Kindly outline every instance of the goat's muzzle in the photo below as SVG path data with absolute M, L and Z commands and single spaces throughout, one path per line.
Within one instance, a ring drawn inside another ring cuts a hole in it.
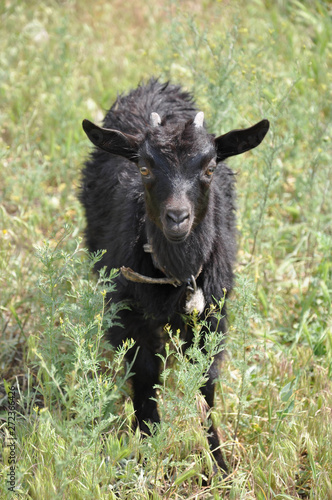
M 175 243 L 179 243 L 185 240 L 189 234 L 191 229 L 192 223 L 191 219 L 190 212 L 187 208 L 171 208 L 166 211 L 163 220 L 163 227 L 166 238 L 170 241 Z

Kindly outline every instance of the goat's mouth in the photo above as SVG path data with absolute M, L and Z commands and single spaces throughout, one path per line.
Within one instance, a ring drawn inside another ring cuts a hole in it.
M 187 238 L 189 234 L 190 231 L 184 231 L 186 232 L 181 231 L 181 232 L 169 230 L 164 230 L 164 234 L 168 241 L 169 241 L 172 243 L 180 243 L 184 242 Z

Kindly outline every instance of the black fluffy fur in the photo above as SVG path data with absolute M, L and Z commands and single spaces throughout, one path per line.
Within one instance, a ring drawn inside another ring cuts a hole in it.
M 154 278 L 164 277 L 163 269 L 183 282 L 182 286 L 133 283 L 119 276 L 112 301 L 129 301 L 131 309 L 121 312 L 123 328 L 116 326 L 109 331 L 109 339 L 114 346 L 118 346 L 127 338 L 133 338 L 137 345 L 128 355 L 128 360 L 132 361 L 139 347 L 133 367 L 133 400 L 138 424 L 143 432 L 150 433 L 145 422 L 159 422 L 156 402 L 149 399 L 155 396 L 154 386 L 159 380 L 160 359 L 155 355 L 162 348 L 161 331 L 166 323 L 170 323 L 174 332 L 179 328 L 190 346 L 192 333 L 183 321 L 187 280 L 202 269 L 197 279 L 197 286 L 203 290 L 206 307 L 224 295 L 223 289 L 231 291 L 233 283 L 233 268 L 236 252 L 235 235 L 234 175 L 232 171 L 218 159 L 215 137 L 207 132 L 204 126 L 199 129 L 192 124 L 197 112 L 192 96 L 177 86 L 151 79 L 146 85 L 140 86 L 126 95 L 120 95 L 105 117 L 103 127 L 134 136 L 138 145 L 132 161 L 111 152 L 94 149 L 84 168 L 80 199 L 85 209 L 87 222 L 86 241 L 90 251 L 108 250 L 97 267 L 118 268 L 126 266 L 141 274 Z M 165 235 L 162 220 L 175 192 L 177 200 L 185 199 L 193 212 L 194 220 L 189 234 L 183 242 L 172 242 Z M 211 425 L 209 432 L 209 443 L 217 463 L 224 473 L 228 471 L 222 454 L 216 429 Z M 201 389 L 209 406 L 214 405 L 214 381 L 218 374 L 217 365 L 218 359 L 214 359 L 209 375 L 209 382 Z M 207 151 L 218 163 L 211 181 L 202 180 L 202 163 L 199 155 Z M 153 160 L 153 186 L 142 177 L 137 165 L 148 151 Z M 148 241 L 153 244 L 154 256 L 160 265 L 156 268 L 151 255 L 142 248 Z M 161 125 L 153 127 L 149 121 L 152 111 L 161 116 Z M 221 331 L 226 332 L 225 317 L 218 326 Z

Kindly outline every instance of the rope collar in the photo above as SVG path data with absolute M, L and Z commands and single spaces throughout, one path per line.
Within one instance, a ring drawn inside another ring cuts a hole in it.
M 127 280 L 132 281 L 137 283 L 150 284 L 168 284 L 172 285 L 176 287 L 180 286 L 186 283 L 188 292 L 195 293 L 197 290 L 196 280 L 200 274 L 202 270 L 202 265 L 200 268 L 196 276 L 192 276 L 185 282 L 180 281 L 179 279 L 173 276 L 170 276 L 166 269 L 160 265 L 153 251 L 153 246 L 149 243 L 143 245 L 143 248 L 146 253 L 150 253 L 153 261 L 154 267 L 160 270 L 165 276 L 164 278 L 156 278 L 148 277 L 132 270 L 131 268 L 123 266 L 120 269 L 121 273 Z
M 152 284 L 170 284 L 176 287 L 184 284 L 176 278 L 167 278 L 169 277 L 161 278 L 152 278 L 141 274 L 134 271 L 130 268 L 122 266 L 120 270 L 122 274 L 127 280 L 139 283 Z
M 177 287 L 186 284 L 186 302 L 184 307 L 185 313 L 190 314 L 196 310 L 200 315 L 204 311 L 205 305 L 205 298 L 202 289 L 197 287 L 196 280 L 202 271 L 202 265 L 200 268 L 196 276 L 191 276 L 185 283 L 173 276 L 169 276 L 169 274 L 158 262 L 157 258 L 153 252 L 153 248 L 151 244 L 148 243 L 143 246 L 145 252 L 150 253 L 155 267 L 165 274 L 165 278 L 151 278 L 136 272 L 130 268 L 122 266 L 120 270 L 125 279 L 133 282 L 147 284 L 169 284 Z

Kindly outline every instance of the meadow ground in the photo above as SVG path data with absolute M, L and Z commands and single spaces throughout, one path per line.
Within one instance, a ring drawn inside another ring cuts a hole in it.
M 36 499 L 295 499 L 332 499 L 332 269 L 331 122 L 332 46 L 331 3 L 317 0 L 189 1 L 138 0 L 134 2 L 1 0 L 0 7 L 0 355 L 1 454 L 0 497 Z M 129 372 L 122 362 L 127 346 L 112 354 L 102 338 L 104 328 L 116 319 L 117 304 L 104 304 L 105 292 L 112 287 L 112 276 L 94 277 L 82 240 L 85 219 L 77 198 L 81 167 L 90 147 L 80 125 L 83 118 L 99 121 L 116 96 L 153 75 L 176 82 L 193 91 L 212 131 L 218 134 L 268 118 L 272 126 L 264 143 L 256 150 L 228 161 L 237 174 L 239 246 L 237 268 L 237 287 L 230 300 L 230 328 L 213 417 L 220 429 L 224 451 L 232 471 L 230 483 L 213 473 L 213 466 L 200 421 L 204 408 L 198 389 L 206 362 L 196 350 L 191 355 L 200 361 L 193 366 L 182 353 L 179 341 L 171 332 L 164 365 L 177 367 L 162 378 L 158 398 L 163 422 L 155 435 L 143 441 L 130 431 L 133 410 L 126 381 Z M 8 403 L 16 404 L 15 425 L 10 421 Z M 8 479 L 13 479 L 16 491 L 10 491 Z

